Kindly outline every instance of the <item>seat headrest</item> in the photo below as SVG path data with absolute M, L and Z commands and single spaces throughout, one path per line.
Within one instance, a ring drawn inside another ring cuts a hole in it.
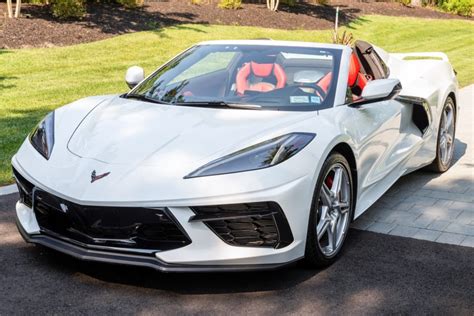
M 251 73 L 257 77 L 265 78 L 273 75 L 276 79 L 276 83 L 275 88 L 279 89 L 285 87 L 287 77 L 285 72 L 282 67 L 278 64 L 274 63 L 269 63 L 261 64 L 251 61 L 251 62 L 244 64 L 237 74 L 236 83 L 236 89 L 238 94 L 244 94 L 246 90 L 252 90 L 248 80 Z M 254 91 L 260 91 L 259 89 Z
M 252 71 L 255 76 L 262 77 L 268 77 L 271 73 L 274 67 L 274 65 L 273 63 L 269 64 L 260 64 L 253 62 L 250 63 Z
M 352 53 L 351 55 L 348 80 L 348 85 L 351 87 L 355 85 L 357 81 L 358 75 L 360 71 L 360 64 L 358 59 L 355 53 Z

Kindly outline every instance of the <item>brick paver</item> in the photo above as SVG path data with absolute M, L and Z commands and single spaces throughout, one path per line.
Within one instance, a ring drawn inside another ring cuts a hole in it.
M 474 247 L 474 124 L 474 84 L 461 90 L 459 100 L 461 107 L 458 119 L 455 148 L 455 160 L 451 169 L 441 175 L 422 170 L 403 177 L 378 201 L 358 219 L 353 224 L 353 228 L 388 234 L 470 247 Z

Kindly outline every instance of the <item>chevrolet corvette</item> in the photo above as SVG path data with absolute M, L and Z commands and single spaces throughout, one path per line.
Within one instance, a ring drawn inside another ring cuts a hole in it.
M 459 112 L 457 79 L 446 55 L 442 53 L 389 53 L 367 42 L 358 41 L 351 47 L 342 45 L 268 40 L 202 42 L 184 51 L 146 77 L 142 68 L 135 66 L 128 69 L 125 79 L 131 90 L 124 94 L 87 97 L 50 112 L 28 136 L 12 160 L 13 173 L 21 195 L 16 207 L 17 226 L 25 241 L 48 247 L 83 260 L 151 267 L 163 271 L 236 271 L 275 268 L 302 260 L 312 267 L 326 267 L 336 260 L 348 235 L 350 224 L 380 198 L 400 177 L 423 167 L 439 172 L 447 171 L 453 160 L 456 119 Z

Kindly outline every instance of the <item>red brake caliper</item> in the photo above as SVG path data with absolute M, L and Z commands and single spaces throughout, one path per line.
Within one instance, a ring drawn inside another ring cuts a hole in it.
M 333 183 L 334 177 L 334 175 L 328 175 L 326 179 L 325 178 L 325 183 L 330 190 L 331 188 Z

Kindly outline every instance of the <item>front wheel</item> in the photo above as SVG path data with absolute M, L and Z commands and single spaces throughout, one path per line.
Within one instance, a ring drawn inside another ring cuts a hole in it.
M 305 256 L 305 261 L 313 267 L 324 267 L 333 263 L 336 259 L 341 250 L 348 232 L 354 209 L 354 203 L 353 182 L 349 165 L 345 157 L 338 153 L 334 153 L 328 157 L 324 164 L 320 173 L 314 194 L 308 229 Z
M 443 111 L 441 115 L 438 134 L 436 152 L 437 154 L 435 159 L 431 165 L 431 170 L 441 173 L 447 171 L 451 166 L 454 154 L 455 140 L 455 129 L 456 115 L 454 102 L 452 98 L 448 97 L 443 108 Z

